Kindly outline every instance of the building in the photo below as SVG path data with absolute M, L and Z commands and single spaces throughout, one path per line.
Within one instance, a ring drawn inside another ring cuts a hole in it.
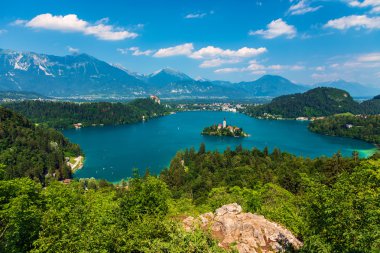
M 156 95 L 152 95 L 151 94 L 150 99 L 155 100 L 153 101 L 157 103 L 160 104 L 160 100 L 159 97 L 155 96 Z
M 227 127 L 227 123 L 225 118 L 224 117 L 223 124 L 223 128 L 226 128 Z
M 72 125 L 76 128 L 74 129 L 80 129 L 82 127 L 82 123 L 77 123 L 75 124 Z
M 221 129 L 222 128 L 222 124 L 219 124 L 218 127 L 218 129 Z

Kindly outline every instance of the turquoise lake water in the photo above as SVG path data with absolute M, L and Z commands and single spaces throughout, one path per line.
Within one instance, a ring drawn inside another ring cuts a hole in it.
M 203 112 L 184 112 L 150 120 L 146 122 L 128 125 L 118 126 L 92 127 L 76 130 L 72 129 L 63 131 L 65 136 L 82 147 L 86 157 L 85 166 L 74 175 L 78 177 L 92 177 L 106 179 L 112 182 L 116 182 L 131 175 L 133 168 L 139 168 L 142 175 L 148 167 L 152 173 L 157 174 L 170 163 L 171 159 L 178 150 L 193 147 L 197 149 L 203 141 L 206 145 L 206 149 L 224 151 L 228 145 L 233 149 L 239 144 L 250 149 L 254 147 L 262 149 L 267 145 L 271 150 L 276 147 L 287 152 L 312 158 L 323 155 L 330 156 L 340 150 L 344 156 L 350 156 L 354 150 L 358 151 L 363 158 L 374 152 L 375 146 L 364 142 L 346 138 L 323 136 L 309 132 L 307 128 L 308 122 L 263 120 L 255 119 L 239 113 L 219 112 Z M 246 138 L 220 137 L 204 136 L 200 134 L 204 127 L 222 122 L 225 117 L 228 125 L 236 125 L 252 136 Z

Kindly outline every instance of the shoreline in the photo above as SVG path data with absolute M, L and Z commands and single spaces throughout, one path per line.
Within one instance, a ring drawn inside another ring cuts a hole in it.
M 84 156 L 80 155 L 80 156 L 74 158 L 75 162 L 73 163 L 70 162 L 70 159 L 67 163 L 67 164 L 71 169 L 72 173 L 74 173 L 79 170 L 83 168 L 84 164 Z

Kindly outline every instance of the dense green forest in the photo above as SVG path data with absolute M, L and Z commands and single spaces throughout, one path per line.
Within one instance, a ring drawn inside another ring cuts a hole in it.
M 373 99 L 362 102 L 360 106 L 361 106 L 361 113 L 364 114 L 380 114 L 380 95 L 376 96 Z
M 336 114 L 349 112 L 355 114 L 380 114 L 380 99 L 374 99 L 366 101 L 361 104 L 353 100 L 349 93 L 343 90 L 332 88 L 316 88 L 303 93 L 282 96 L 275 98 L 268 104 L 256 106 L 248 106 L 243 112 L 254 117 L 266 117 L 267 115 L 282 118 L 313 117 L 328 116 Z
M 37 126 L 22 116 L 5 108 L 0 107 L 0 164 L 6 165 L 2 172 L 5 179 L 10 179 L 18 177 L 29 177 L 43 183 L 47 180 L 52 178 L 59 179 L 71 177 L 71 172 L 65 161 L 65 156 L 77 156 L 81 154 L 79 146 L 71 143 L 59 132 L 53 129 L 46 128 L 42 126 Z
M 336 136 L 348 137 L 358 139 L 377 144 L 380 144 L 380 115 L 352 115 L 344 114 L 342 115 L 338 115 L 327 117 L 323 119 L 315 120 L 309 124 L 309 129 L 314 132 L 327 135 Z
M 146 171 L 143 176 L 135 169 L 133 177 L 116 186 L 103 180 L 87 179 L 75 179 L 66 185 L 56 179 L 70 177 L 70 171 L 64 163 L 64 154 L 80 155 L 79 147 L 70 143 L 57 131 L 33 124 L 22 116 L 0 106 L 0 252 L 195 252 L 226 252 L 230 249 L 222 249 L 207 231 L 197 229 L 186 233 L 180 221 L 185 217 L 213 211 L 222 205 L 235 202 L 241 205 L 245 212 L 257 213 L 290 229 L 305 244 L 299 253 L 316 252 L 378 252 L 380 245 L 380 154 L 362 160 L 355 151 L 350 158 L 343 157 L 339 152 L 331 158 L 323 157 L 313 159 L 294 156 L 276 149 L 271 151 L 266 148 L 262 151 L 257 149 L 247 150 L 239 146 L 232 150 L 228 147 L 224 152 L 210 151 L 202 144 L 196 152 L 194 148 L 178 152 L 172 160 L 169 167 L 156 176 Z
M 330 158 L 323 157 L 314 159 L 304 158 L 281 152 L 277 149 L 270 153 L 267 148 L 262 151 L 256 149 L 250 150 L 242 149 L 240 145 L 233 151 L 229 149 L 222 153 L 215 151 L 207 152 L 203 144 L 197 152 L 193 149 L 178 153 L 173 159 L 168 169 L 162 172 L 160 177 L 169 187 L 176 202 L 182 203 L 182 211 L 195 208 L 204 211 L 210 211 L 226 203 L 236 202 L 243 206 L 244 210 L 261 214 L 270 219 L 278 222 L 290 229 L 303 240 L 305 244 L 302 252 L 376 252 L 380 247 L 380 162 L 376 157 L 366 160 L 359 159 L 356 151 L 351 158 L 344 158 L 338 153 Z
M 26 101 L 2 104 L 4 106 L 20 113 L 36 123 L 40 123 L 55 128 L 66 128 L 73 127 L 73 124 L 77 123 L 81 123 L 85 126 L 97 125 L 101 124 L 108 125 L 112 125 L 134 123 L 142 121 L 143 116 L 147 119 L 158 116 L 165 115 L 168 111 L 166 107 L 155 102 L 151 99 L 147 98 L 148 99 L 137 99 L 127 103 L 94 102 L 86 103 L 61 102 L 45 101 Z
M 214 210 L 224 204 L 236 202 L 243 206 L 244 211 L 258 213 L 287 227 L 305 243 L 300 252 L 376 252 L 380 247 L 380 161 L 377 156 L 370 159 L 359 159 L 355 152 L 352 158 L 343 158 L 339 153 L 331 158 L 306 159 L 275 150 L 244 150 L 240 146 L 233 150 L 228 149 L 224 152 L 208 151 L 203 144 L 198 151 L 192 149 L 177 153 L 170 165 L 159 177 L 149 175 L 149 170 L 141 178 L 136 170 L 133 177 L 119 186 L 115 186 L 103 180 L 87 179 L 77 179 L 68 185 L 52 181 L 43 189 L 40 184 L 26 178 L 7 180 L 0 180 L 0 252 L 224 252 L 206 231 L 196 230 L 192 232 L 185 232 L 180 221 L 188 215 L 195 215 Z

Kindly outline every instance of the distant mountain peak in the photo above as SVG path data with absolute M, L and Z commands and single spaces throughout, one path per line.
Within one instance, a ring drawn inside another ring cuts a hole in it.
M 168 67 L 161 69 L 154 72 L 149 76 L 153 77 L 162 74 L 164 74 L 179 77 L 183 79 L 191 79 L 188 75 L 184 74 L 184 73 L 172 68 Z
M 367 96 L 372 97 L 380 93 L 380 89 L 368 86 L 366 86 L 356 82 L 351 82 L 341 79 L 337 79 L 339 80 L 329 81 L 314 84 L 312 87 L 331 87 L 345 90 L 355 97 Z
M 267 74 L 269 75 L 264 75 L 255 81 L 261 81 L 259 80 L 263 81 L 266 80 L 264 81 L 268 80 L 270 81 L 275 80 L 279 80 L 291 83 L 291 81 L 281 76 L 277 75 L 271 75 Z

